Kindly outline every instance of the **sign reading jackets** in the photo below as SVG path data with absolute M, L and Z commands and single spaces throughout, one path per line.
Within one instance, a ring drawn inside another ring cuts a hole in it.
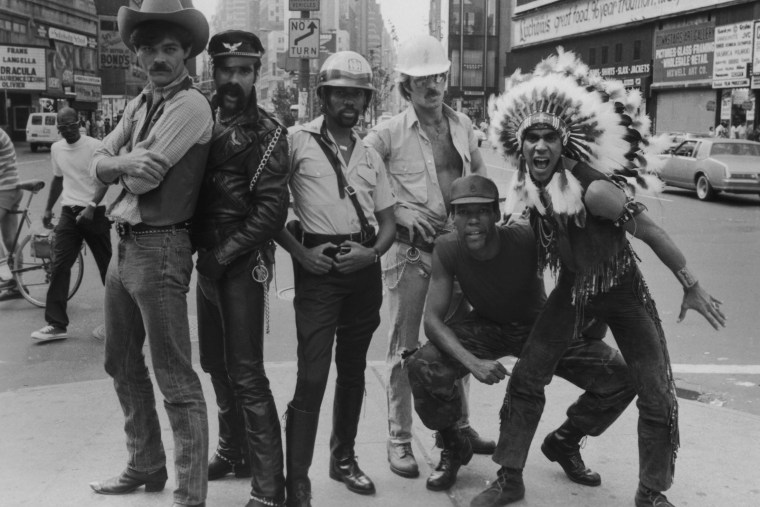
M 654 35 L 653 82 L 657 84 L 662 83 L 673 83 L 702 82 L 707 85 L 711 81 L 713 72 L 713 58 L 715 50 L 715 26 L 712 22 L 661 30 L 656 30 Z
M 0 89 L 13 91 L 26 90 L 38 90 L 45 91 L 46 85 L 45 48 L 0 45 Z

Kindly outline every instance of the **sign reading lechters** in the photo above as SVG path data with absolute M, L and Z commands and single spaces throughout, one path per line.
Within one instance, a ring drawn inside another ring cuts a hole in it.
M 319 58 L 320 35 L 320 20 L 317 18 L 291 18 L 289 21 L 289 56 L 294 58 L 311 59 L 315 59 Z
M 0 89 L 7 90 L 46 90 L 46 65 L 45 48 L 40 48 L 0 45 Z
M 320 0 L 289 0 L 289 11 L 316 11 L 320 10 Z

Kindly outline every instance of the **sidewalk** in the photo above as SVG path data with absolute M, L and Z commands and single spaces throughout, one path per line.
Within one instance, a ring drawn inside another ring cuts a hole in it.
M 119 473 L 125 464 L 123 418 L 110 379 L 105 379 L 0 393 L 0 505 L 10 507 L 37 505 L 143 507 L 172 505 L 172 462 L 168 463 L 170 479 L 163 493 L 147 494 L 142 490 L 125 496 L 100 496 L 91 491 L 87 483 Z M 496 466 L 489 457 L 475 456 L 469 465 L 460 470 L 458 482 L 448 493 L 436 493 L 425 490 L 425 479 L 439 458 L 429 430 L 418 424 L 415 428 L 414 450 L 421 467 L 421 477 L 413 480 L 400 478 L 389 471 L 385 452 L 386 418 L 383 364 L 371 363 L 367 370 L 367 396 L 356 447 L 361 466 L 376 483 L 377 495 L 364 497 L 354 494 L 327 476 L 333 378 L 325 396 L 311 475 L 314 507 L 389 506 L 440 507 L 465 506 L 495 476 Z M 668 496 L 677 506 L 704 507 L 730 506 L 747 507 L 760 505 L 760 417 L 686 400 L 681 400 L 681 450 L 676 469 L 676 481 Z M 545 434 L 564 420 L 564 411 L 579 393 L 576 388 L 558 378 L 548 388 L 546 409 L 529 457 L 525 475 L 527 494 L 519 506 L 551 506 L 588 507 L 632 506 L 637 483 L 636 408 L 631 406 L 614 426 L 601 437 L 589 439 L 582 453 L 588 465 L 602 474 L 603 484 L 598 488 L 583 487 L 567 480 L 558 465 L 547 462 L 538 448 Z M 483 434 L 495 439 L 498 433 L 498 412 L 506 385 L 486 386 L 473 381 L 471 387 L 472 423 Z M 209 483 L 208 506 L 244 506 L 250 487 L 246 479 L 227 478 Z M 267 363 L 267 370 L 281 415 L 295 385 L 295 363 Z M 209 377 L 199 370 L 209 407 L 212 450 L 216 442 L 216 413 Z M 158 401 L 167 455 L 172 456 L 173 442 L 165 412 Z

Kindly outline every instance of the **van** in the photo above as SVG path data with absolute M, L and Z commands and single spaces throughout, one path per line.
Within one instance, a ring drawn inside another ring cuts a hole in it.
M 29 144 L 32 152 L 36 152 L 38 148 L 42 146 L 49 148 L 55 142 L 61 138 L 57 128 L 57 113 L 50 112 L 48 113 L 31 113 L 28 118 L 26 129 L 26 140 Z

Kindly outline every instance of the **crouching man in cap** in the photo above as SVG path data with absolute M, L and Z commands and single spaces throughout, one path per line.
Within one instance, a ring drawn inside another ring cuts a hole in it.
M 205 167 L 213 121 L 208 101 L 193 85 L 184 63 L 204 50 L 210 29 L 200 10 L 182 8 L 179 0 L 144 0 L 140 11 L 121 6 L 117 18 L 122 41 L 134 52 L 150 80 L 140 95 L 126 105 L 123 118 L 95 153 L 90 167 L 92 175 L 105 183 L 120 185 L 121 191 L 106 212 L 115 223 L 120 239 L 106 275 L 105 310 L 105 369 L 113 378 L 115 389 L 124 412 L 128 454 L 127 467 L 119 476 L 90 485 L 100 494 L 126 494 L 144 485 L 146 491 L 162 491 L 168 476 L 153 390 L 142 349 L 147 334 L 155 377 L 162 394 L 174 437 L 176 486 L 174 493 L 175 505 L 204 505 L 207 491 L 208 432 L 206 407 L 200 382 L 192 367 L 186 296 L 192 272 L 192 250 L 188 226 L 193 215 Z
M 498 359 L 508 355 L 519 357 L 533 325 L 546 299 L 542 273 L 537 272 L 537 255 L 533 233 L 527 221 L 519 220 L 503 227 L 495 225 L 499 218 L 498 191 L 494 182 L 478 174 L 456 179 L 451 186 L 451 201 L 455 231 L 437 238 L 432 258 L 432 275 L 425 305 L 424 328 L 429 341 L 406 361 L 417 413 L 426 426 L 439 432 L 443 441 L 442 460 L 450 465 L 437 470 L 435 488 L 428 481 L 428 489 L 446 489 L 454 484 L 459 468 L 470 460 L 473 446 L 456 428 L 462 412 L 461 393 L 455 382 L 470 372 L 478 381 L 491 385 L 504 379 L 508 372 Z M 606 326 L 590 322 L 580 339 L 573 342 L 559 362 L 556 374 L 586 391 L 567 411 L 568 420 L 546 438 L 542 450 L 550 460 L 558 462 L 572 481 L 586 486 L 597 486 L 602 483 L 599 474 L 586 468 L 579 451 L 580 441 L 587 435 L 598 435 L 613 423 L 633 399 L 635 392 L 621 355 L 602 341 Z M 464 295 L 473 307 L 468 314 L 445 321 L 455 279 L 459 281 Z
M 209 463 L 208 478 L 213 481 L 230 473 L 240 477 L 253 475 L 249 507 L 279 505 L 284 502 L 284 481 L 281 430 L 276 408 L 264 368 L 263 345 L 268 286 L 274 254 L 273 236 L 283 228 L 288 210 L 289 159 L 287 138 L 284 127 L 257 105 L 255 85 L 264 49 L 258 37 L 250 32 L 231 30 L 214 35 L 209 42 L 208 52 L 212 60 L 216 94 L 211 104 L 216 108 L 216 119 L 208 163 L 192 228 L 192 240 L 198 251 L 198 284 L 196 289 L 200 359 L 203 370 L 210 374 L 218 405 L 219 439 L 217 450 Z

